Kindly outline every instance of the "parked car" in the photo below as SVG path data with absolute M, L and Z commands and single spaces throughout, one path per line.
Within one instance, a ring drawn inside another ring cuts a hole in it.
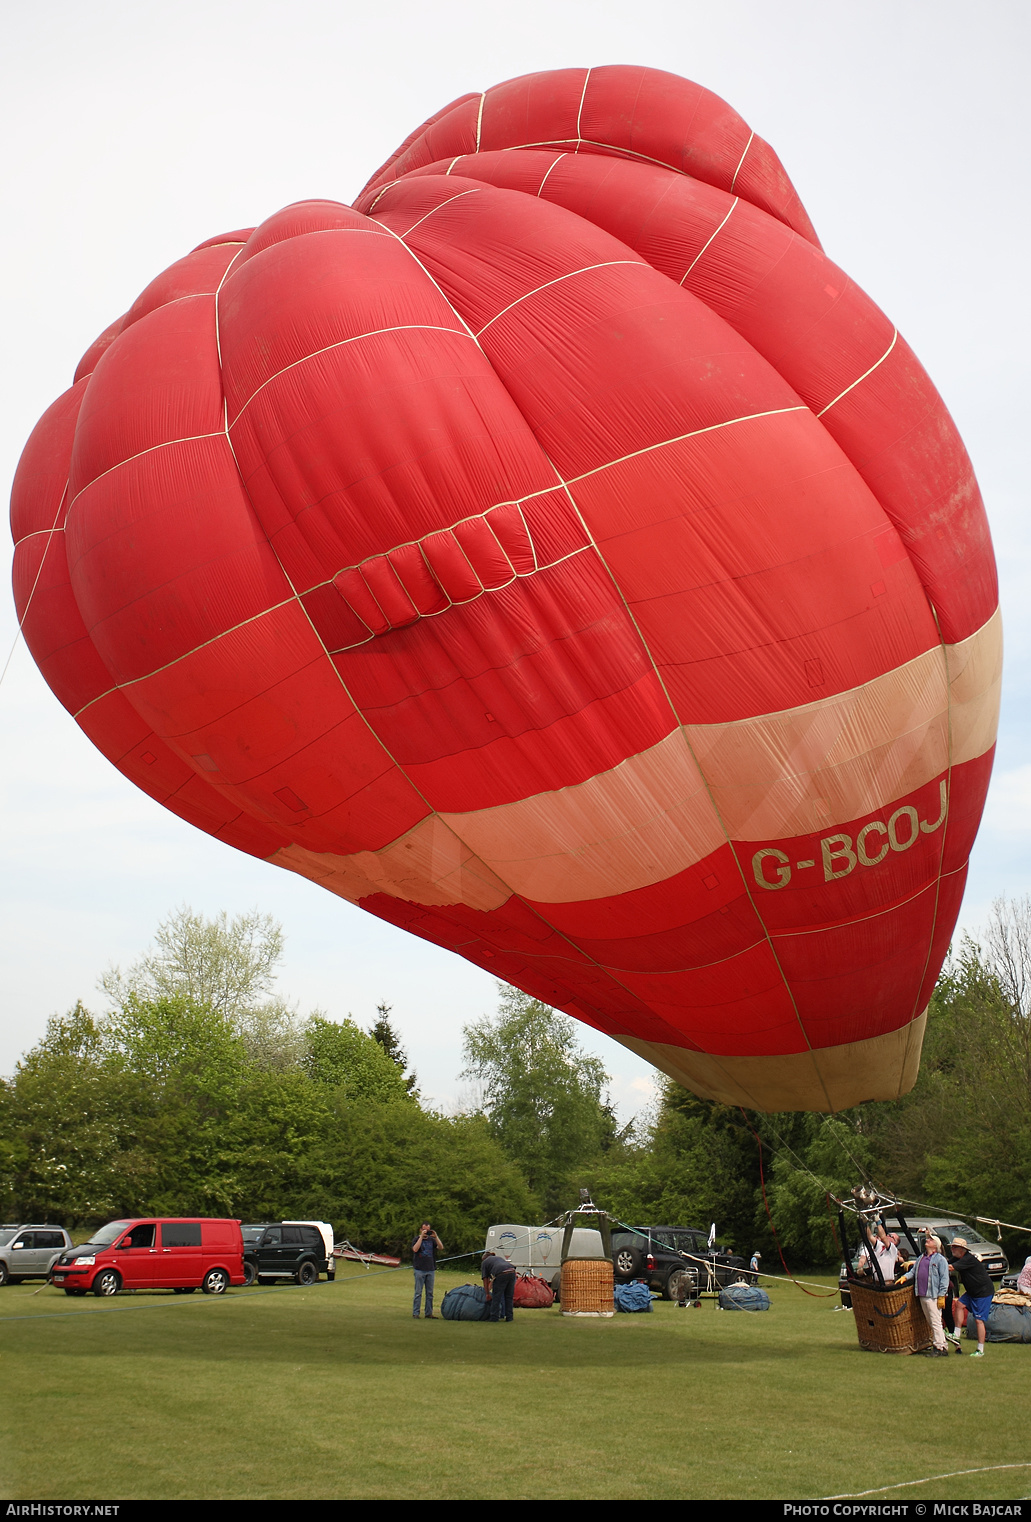
M 111 1296 L 123 1290 L 168 1288 L 178 1293 L 193 1293 L 198 1287 L 206 1294 L 222 1294 L 231 1285 L 243 1285 L 243 1241 L 238 1220 L 205 1218 L 135 1219 L 116 1220 L 95 1231 L 87 1242 L 67 1249 L 56 1259 L 50 1271 L 51 1282 L 73 1297 L 90 1291 L 99 1296 Z
M 332 1263 L 332 1230 L 328 1251 L 322 1228 L 326 1223 L 278 1223 L 245 1224 L 242 1228 L 244 1247 L 244 1282 L 248 1284 L 290 1279 L 301 1285 L 314 1284 L 322 1272 L 329 1275 Z
M 327 1280 L 335 1279 L 334 1232 L 331 1223 L 317 1220 L 307 1220 L 305 1221 L 286 1221 L 281 1224 L 288 1225 L 300 1225 L 314 1227 L 321 1235 L 325 1248 L 327 1265 L 326 1272 Z
M 958 1235 L 966 1239 L 970 1253 L 982 1261 L 993 1281 L 999 1281 L 1009 1270 L 1008 1260 L 1000 1244 L 991 1242 L 980 1233 L 976 1227 L 954 1217 L 925 1215 L 912 1217 L 905 1215 L 904 1219 L 921 1252 L 926 1234 L 929 1229 L 947 1246 Z M 888 1214 L 884 1218 L 885 1229 L 890 1233 L 897 1232 L 901 1237 L 900 1250 L 904 1256 L 913 1257 L 912 1248 L 902 1231 L 902 1226 L 897 1216 Z
M 64 1228 L 47 1225 L 29 1224 L 0 1227 L 0 1285 L 17 1283 L 26 1278 L 47 1278 L 53 1263 L 64 1250 L 72 1246 L 72 1239 Z
M 714 1293 L 730 1284 L 743 1280 L 748 1283 L 755 1283 L 756 1275 L 750 1271 L 747 1259 L 725 1251 L 711 1250 L 705 1233 L 698 1229 L 667 1226 L 641 1227 L 636 1233 L 622 1228 L 612 1234 L 614 1271 L 618 1283 L 644 1278 L 650 1288 L 661 1292 L 666 1299 L 682 1299 L 686 1289 L 690 1298 L 700 1293 Z

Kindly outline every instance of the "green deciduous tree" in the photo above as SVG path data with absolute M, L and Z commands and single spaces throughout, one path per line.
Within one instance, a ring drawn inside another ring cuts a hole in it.
M 582 1051 L 571 1019 L 507 985 L 499 985 L 499 1008 L 497 1014 L 466 1026 L 463 1031 L 465 1065 L 461 1077 L 475 1081 L 481 1088 L 483 1109 L 493 1134 L 517 1164 L 546 1213 L 551 1214 L 569 1204 L 575 1169 L 592 1161 L 615 1137 L 614 1118 L 603 1093 L 608 1077 L 600 1060 Z
M 488 1226 L 501 1221 L 533 1220 L 538 1207 L 516 1163 L 493 1135 L 484 1116 L 450 1118 L 430 1113 L 415 1105 L 359 1105 L 344 1101 L 340 1105 L 333 1137 L 326 1147 L 319 1183 L 306 1198 L 308 1209 L 327 1208 L 345 1236 L 381 1244 L 395 1251 L 407 1251 L 421 1221 L 431 1219 L 449 1254 L 483 1246 Z
M 110 969 L 99 982 L 116 1010 L 124 1007 L 132 997 L 145 1004 L 167 999 L 184 1001 L 194 1008 L 206 1007 L 230 1023 L 244 1044 L 253 1064 L 270 1069 L 288 1068 L 300 1059 L 301 1039 L 295 1011 L 274 993 L 277 967 L 283 956 L 284 939 L 281 926 L 270 916 L 254 910 L 230 919 L 224 910 L 210 920 L 182 905 L 158 926 L 152 948 L 123 974 L 118 967 Z
M 755 1141 L 739 1110 L 698 1098 L 670 1080 L 665 1081 L 654 1113 L 636 1141 L 603 1160 L 592 1175 L 593 1198 L 629 1224 L 639 1226 L 666 1224 L 705 1228 L 715 1221 L 720 1244 L 731 1242 L 741 1251 L 756 1246 L 755 1204 L 758 1181 L 758 1155 Z
M 361 1030 L 353 1020 L 346 1019 L 338 1023 L 314 1014 L 305 1024 L 303 1031 L 304 1042 L 301 1065 L 308 1077 L 315 1082 L 338 1089 L 352 1099 L 367 1099 L 379 1102 L 414 1102 L 402 1068 L 373 1036 Z

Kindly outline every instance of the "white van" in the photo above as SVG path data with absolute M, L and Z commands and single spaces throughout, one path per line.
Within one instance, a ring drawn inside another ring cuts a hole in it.
M 520 1272 L 533 1274 L 545 1280 L 557 1291 L 560 1283 L 564 1227 L 515 1224 L 500 1224 L 489 1227 L 486 1238 L 485 1249 L 509 1260 Z M 600 1230 L 575 1226 L 572 1235 L 569 1256 L 587 1259 L 605 1259 Z

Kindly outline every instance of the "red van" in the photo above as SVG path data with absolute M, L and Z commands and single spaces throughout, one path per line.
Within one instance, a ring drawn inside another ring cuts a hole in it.
M 118 1219 L 97 1230 L 87 1242 L 63 1252 L 51 1267 L 50 1281 L 73 1297 L 90 1291 L 99 1296 L 111 1296 L 124 1289 L 170 1289 L 177 1293 L 190 1293 L 199 1288 L 206 1294 L 222 1294 L 231 1285 L 244 1285 L 242 1229 L 238 1220 L 205 1218 Z

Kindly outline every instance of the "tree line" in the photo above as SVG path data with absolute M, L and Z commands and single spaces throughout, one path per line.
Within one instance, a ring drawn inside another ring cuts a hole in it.
M 304 1019 L 275 992 L 283 945 L 280 927 L 260 913 L 209 920 L 181 908 L 159 927 L 152 949 L 125 973 L 113 968 L 100 981 L 109 1008 L 97 1015 L 82 1005 L 50 1021 L 45 1035 L 0 1085 L 0 1188 L 5 1219 L 48 1221 L 82 1229 L 121 1215 L 228 1214 L 246 1219 L 325 1218 L 339 1235 L 370 1248 L 403 1249 L 415 1222 L 430 1215 L 448 1247 L 474 1248 L 492 1222 L 552 1220 L 587 1185 L 598 1203 L 629 1224 L 717 1225 L 718 1240 L 745 1252 L 759 1247 L 769 1268 L 781 1249 L 792 1267 L 830 1263 L 838 1253 L 828 1198 L 864 1180 L 940 1210 L 1031 1223 L 1031 901 L 998 902 L 983 945 L 967 939 L 947 964 L 932 999 L 920 1078 L 910 1095 L 829 1117 L 804 1113 L 763 1116 L 706 1101 L 667 1081 L 644 1116 L 621 1128 L 608 1098 L 605 1066 L 580 1046 L 574 1021 L 501 984 L 497 1011 L 465 1027 L 463 1077 L 473 1088 L 465 1113 L 445 1115 L 425 1103 L 385 1004 L 370 1029 L 314 1011 Z M 1022 1262 L 1028 1237 L 1005 1239 L 1010 1258 Z

